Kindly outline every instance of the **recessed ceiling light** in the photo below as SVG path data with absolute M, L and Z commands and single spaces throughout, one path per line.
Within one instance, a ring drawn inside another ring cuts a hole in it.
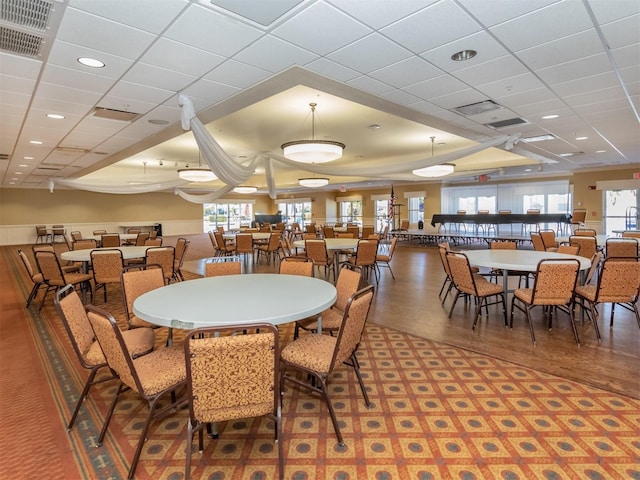
M 463 50 L 458 52 L 457 52 L 451 56 L 451 59 L 455 61 L 464 61 L 469 60 L 476 56 L 477 55 L 477 51 L 473 50 Z
M 17 171 L 13 173 L 16 175 L 22 175 L 23 173 L 24 172 Z
M 523 142 L 528 143 L 543 141 L 549 140 L 553 140 L 557 137 L 551 134 L 545 134 L 543 135 L 528 137 L 521 139 Z
M 30 140 L 29 143 L 31 144 L 42 145 L 43 143 L 42 141 L 36 140 Z
M 19 164 L 19 167 L 24 168 L 28 167 L 28 165 L 26 164 Z
M 586 136 L 579 136 L 581 137 L 576 137 L 575 140 L 579 141 L 588 139 L 588 137 Z
M 99 60 L 87 57 L 81 57 L 76 60 L 83 65 L 93 68 L 101 68 L 105 66 L 105 64 Z
M 35 157 L 26 156 L 22 158 L 25 160 L 33 160 L 34 158 Z
M 526 167 L 525 172 L 530 172 L 533 170 L 531 168 L 527 168 Z
M 368 128 L 374 130 L 382 128 L 382 126 L 378 124 L 372 124 L 367 127 Z
M 598 150 L 594 153 L 604 153 L 607 151 L 605 150 Z
M 560 154 L 559 155 L 559 156 L 564 157 L 568 157 L 573 155 L 573 153 L 562 153 Z
M 156 125 L 165 125 L 169 123 L 168 121 L 159 119 L 152 119 L 148 120 L 148 123 Z
M 549 114 L 551 115 L 546 115 L 540 118 L 547 120 L 550 119 L 554 119 L 559 118 L 559 115 L 557 114 Z
M 46 118 L 47 117 L 51 119 L 64 119 L 65 117 L 65 116 L 60 114 L 48 113 L 50 114 L 46 114 Z

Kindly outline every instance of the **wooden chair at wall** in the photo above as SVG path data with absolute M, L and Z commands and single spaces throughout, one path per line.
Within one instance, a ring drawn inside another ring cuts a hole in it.
M 35 227 L 36 231 L 36 242 L 34 243 L 49 243 L 51 240 L 51 232 L 48 231 L 46 226 L 44 225 L 38 225 Z

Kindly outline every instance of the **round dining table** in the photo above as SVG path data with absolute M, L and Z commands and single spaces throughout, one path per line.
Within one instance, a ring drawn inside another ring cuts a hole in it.
M 588 258 L 575 255 L 529 250 L 480 249 L 475 250 L 460 250 L 460 253 L 464 253 L 467 257 L 471 265 L 479 267 L 494 268 L 503 270 L 503 281 L 505 294 L 508 290 L 508 271 L 515 271 L 536 272 L 538 264 L 542 259 L 577 259 L 580 264 L 580 270 L 583 271 L 590 268 L 592 262 Z
M 61 253 L 60 256 L 64 261 L 83 262 L 83 272 L 87 273 L 89 263 L 91 260 L 91 253 L 93 250 L 102 251 L 113 249 L 121 250 L 124 260 L 140 258 L 144 258 L 146 254 L 146 250 L 151 246 L 120 246 L 120 247 L 88 249 L 83 249 L 66 251 Z
M 174 283 L 143 294 L 134 301 L 133 312 L 139 317 L 156 325 L 189 330 L 202 327 L 233 325 L 247 323 L 264 322 L 276 325 L 292 322 L 319 314 L 333 305 L 337 297 L 337 290 L 331 283 L 317 278 L 278 274 L 242 274 L 202 278 Z M 318 318 L 318 330 L 321 330 L 321 318 Z
M 333 250 L 342 250 L 355 249 L 357 248 L 359 239 L 347 238 L 326 238 L 324 240 L 328 251 Z M 305 249 L 305 240 L 297 240 L 293 242 L 293 247 Z

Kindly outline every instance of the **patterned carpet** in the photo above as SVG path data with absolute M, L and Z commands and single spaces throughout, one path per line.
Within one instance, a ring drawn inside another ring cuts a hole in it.
M 339 448 L 324 404 L 317 398 L 291 387 L 285 392 L 283 410 L 285 478 L 298 480 L 331 479 L 347 480 L 436 479 L 640 479 L 640 402 L 461 349 L 446 346 L 382 327 L 368 326 L 358 355 L 373 407 L 367 410 L 353 374 L 344 367 L 331 378 L 331 392 L 347 446 Z M 103 447 L 93 447 L 116 384 L 110 381 L 93 389 L 72 432 L 66 438 L 85 479 L 124 479 L 147 410 L 132 393 L 126 394 L 115 413 Z M 212 480 L 233 479 L 270 479 L 276 476 L 276 453 L 271 422 L 259 419 L 220 424 L 220 439 L 206 439 L 204 454 L 194 454 L 191 478 Z M 78 364 L 49 300 L 40 314 L 31 306 L 32 334 L 48 378 L 63 432 L 87 374 Z M 136 479 L 183 479 L 187 414 L 183 409 L 152 425 L 136 474 Z M 121 296 L 111 287 L 106 308 L 122 319 L 123 312 Z M 17 267 L 12 269 L 26 297 L 30 286 Z M 291 327 L 280 331 L 284 341 L 291 339 Z M 103 306 L 101 293 L 96 303 Z M 18 261 L 6 254 L 6 261 Z M 164 342 L 159 334 L 158 346 Z

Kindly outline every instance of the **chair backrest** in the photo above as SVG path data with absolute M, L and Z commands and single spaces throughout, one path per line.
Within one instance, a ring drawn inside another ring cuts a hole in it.
M 97 248 L 97 241 L 94 239 L 80 239 L 82 240 L 77 240 L 72 243 L 72 250 L 95 249 Z
M 377 251 L 378 247 L 378 242 L 374 240 L 359 240 L 358 242 L 355 260 L 355 266 L 369 266 L 374 264 L 376 260 Z
M 146 250 L 145 261 L 146 264 L 156 264 L 161 266 L 165 280 L 168 282 L 174 277 L 175 255 L 175 248 L 172 246 L 162 246 L 160 247 L 151 247 Z
M 76 241 L 84 239 L 83 238 L 82 233 L 79 231 L 73 231 L 70 233 L 72 240 L 72 241 Z
M 557 242 L 556 241 L 556 235 L 554 230 L 548 229 L 540 229 L 538 232 L 543 242 L 545 249 L 552 247 L 556 247 Z
M 574 255 L 578 255 L 580 250 L 580 246 L 576 244 L 560 244 L 557 249 L 557 253 L 567 254 Z
M 640 261 L 629 262 L 628 259 L 611 257 L 604 260 L 598 280 L 596 298 L 596 302 L 636 302 L 640 293 Z
M 270 234 L 269 240 L 267 246 L 267 250 L 271 252 L 275 251 L 279 248 L 280 240 L 282 236 L 280 233 L 274 232 Z
M 219 250 L 224 251 L 226 243 L 224 239 L 223 234 L 219 231 L 215 231 L 214 234 L 216 243 Z
M 445 272 L 448 278 L 451 278 L 451 272 L 449 266 L 447 257 L 447 253 L 450 249 L 448 243 L 442 243 L 438 245 L 438 249 L 442 265 Z
M 92 230 L 94 231 L 92 232 L 94 236 L 103 235 L 101 234 L 105 234 L 108 232 L 105 230 L 100 229 L 96 230 Z
M 334 230 L 332 226 L 324 226 L 323 228 L 323 232 L 324 238 L 334 238 Z
M 40 250 L 35 252 L 35 256 L 36 262 L 45 282 L 50 286 L 61 287 L 66 285 L 64 274 L 58 260 L 56 252 Z
M 147 239 L 150 238 L 150 232 L 139 232 L 137 235 L 135 243 L 136 246 L 144 246 Z
M 328 253 L 326 247 L 326 242 L 322 239 L 312 239 L 308 240 L 305 240 L 305 250 L 307 257 L 312 259 L 315 264 L 326 264 L 328 259 Z
M 489 210 L 479 210 L 478 209 L 477 214 L 489 214 Z
M 579 228 L 574 231 L 574 235 L 577 236 L 590 236 L 595 237 L 597 234 L 596 230 L 594 229 Z
M 534 282 L 531 303 L 535 305 L 567 305 L 572 301 L 580 267 L 579 261 L 572 259 L 543 259 L 538 264 Z
M 371 235 L 375 233 L 375 227 L 373 226 L 363 226 L 362 229 L 361 237 L 365 239 L 369 237 L 369 235 Z
M 490 244 L 490 249 L 497 249 L 512 250 L 516 250 L 516 242 L 514 241 L 491 241 Z
M 452 280 L 455 285 L 461 292 L 472 295 L 477 296 L 477 291 L 472 271 L 467 256 L 459 252 L 447 251 L 446 256 Z
M 508 209 L 503 209 L 505 210 L 500 210 L 499 209 L 498 214 L 511 214 L 512 212 L 512 211 Z
M 543 241 L 541 236 L 537 233 L 536 232 L 532 232 L 531 231 L 530 236 L 532 242 L 533 248 L 536 251 L 546 251 L 546 249 Z
M 302 239 L 306 241 L 307 240 L 313 240 L 317 239 L 317 234 L 315 233 L 311 233 L 307 232 L 302 234 Z
M 597 250 L 597 241 L 595 236 L 587 236 L 573 235 L 569 237 L 569 243 L 579 245 L 580 247 L 579 251 L 579 255 L 591 259 Z
M 57 311 L 61 319 L 78 359 L 84 368 L 91 368 L 95 366 L 96 360 L 94 358 L 91 365 L 88 363 L 87 354 L 94 342 L 94 333 L 88 319 L 87 313 L 80 297 L 72 285 L 68 285 L 56 292 L 54 300 Z M 100 362 L 105 363 L 104 356 Z
M 101 243 L 102 247 L 106 248 L 119 247 L 121 243 L 120 240 L 120 235 L 117 233 L 107 233 L 101 235 Z
M 466 210 L 457 210 L 457 214 L 460 215 L 465 215 L 467 213 Z
M 121 251 L 117 249 L 95 249 L 90 252 L 94 281 L 96 284 L 111 283 L 119 283 L 121 280 L 121 273 L 124 266 L 123 256 Z
M 574 224 L 580 224 L 584 223 L 586 219 L 587 211 L 586 209 L 574 209 L 572 214 L 571 223 Z
M 185 258 L 190 245 L 190 241 L 184 238 L 179 238 L 176 243 L 175 252 L 175 269 L 181 269 L 184 263 Z
M 36 228 L 36 232 L 38 236 L 44 236 L 48 235 L 46 226 L 44 225 L 38 225 L 34 228 Z
M 394 236 L 391 241 L 389 248 L 388 255 L 388 260 L 390 261 L 392 258 L 399 238 Z
M 315 224 L 308 224 L 306 225 L 305 226 L 305 233 L 311 233 L 315 234 L 317 233 Z
M 353 238 L 359 238 L 360 234 L 360 231 L 358 226 L 347 226 L 347 233 L 349 233 L 353 235 L 352 239 Z
M 236 235 L 236 239 L 235 243 L 236 247 L 236 253 L 249 253 L 253 252 L 253 238 L 251 233 L 240 233 Z
M 35 270 L 34 270 L 30 260 L 22 249 L 18 249 L 17 251 L 30 278 L 31 278 L 33 281 L 36 274 Z
M 127 231 L 128 234 L 137 234 L 141 233 L 141 229 L 136 227 L 131 227 L 133 228 L 128 228 Z
M 279 412 L 280 397 L 279 386 L 279 348 L 278 329 L 273 325 L 262 322 L 231 327 L 205 328 L 189 331 L 184 341 L 186 365 L 187 393 L 191 420 L 206 423 L 212 423 Z
M 210 231 L 209 230 L 208 234 L 215 253 L 217 254 L 219 249 L 217 242 L 217 240 L 214 232 Z
M 606 240 L 606 257 L 613 257 L 635 259 L 639 256 L 639 242 L 632 238 L 611 238 Z
M 162 237 L 158 237 L 154 238 L 150 238 L 146 239 L 145 244 L 145 246 L 162 246 L 163 241 Z
M 205 263 L 205 277 L 209 277 L 229 275 L 238 275 L 242 273 L 242 262 L 238 261 L 226 261 L 222 262 L 216 261 Z
M 136 299 L 143 294 L 158 288 L 163 287 L 165 283 L 162 270 L 159 265 L 151 265 L 131 265 L 122 269 L 121 274 L 122 295 L 127 321 L 130 327 L 141 326 L 149 326 L 147 322 L 137 324 L 133 310 L 133 304 Z
M 590 260 L 591 264 L 590 268 L 585 278 L 584 285 L 589 284 L 598 270 L 604 258 L 604 254 L 600 251 L 597 251 Z
M 352 354 L 356 351 L 361 341 L 372 301 L 374 292 L 374 287 L 370 285 L 357 291 L 348 301 L 344 311 L 342 323 L 339 331 L 333 356 L 329 370 L 330 372 L 350 358 Z
M 336 283 L 337 298 L 334 306 L 343 312 L 346 308 L 349 300 L 359 289 L 361 282 L 362 275 L 360 271 L 353 270 L 346 268 L 342 268 L 339 273 Z
M 640 231 L 625 231 L 622 233 L 622 237 L 640 238 Z
M 401 222 L 400 229 L 403 230 L 408 230 L 408 229 L 410 225 L 409 220 L 402 220 Z
M 216 227 L 216 232 L 220 233 L 221 235 L 225 233 L 224 227 L 220 225 Z
M 528 214 L 539 214 L 541 213 L 540 209 L 529 209 L 525 212 Z
M 88 319 L 98 342 L 104 354 L 109 366 L 116 374 L 125 385 L 142 395 L 146 394 L 145 393 L 135 369 L 131 355 L 128 350 L 116 321 L 112 315 L 108 312 L 92 305 L 87 305 L 86 308 Z
M 53 225 L 52 227 L 52 231 L 53 235 L 63 235 L 65 234 L 65 230 L 63 225 Z
M 336 238 L 348 238 L 353 239 L 354 237 L 353 233 L 349 233 L 337 232 L 339 233 L 335 233 L 334 236 Z
M 154 229 L 149 232 L 149 239 L 153 239 L 157 238 L 159 231 L 155 229 Z
M 314 275 L 314 264 L 311 258 L 293 258 L 289 257 L 281 260 L 279 267 L 279 273 L 282 274 L 295 275 L 313 277 Z

